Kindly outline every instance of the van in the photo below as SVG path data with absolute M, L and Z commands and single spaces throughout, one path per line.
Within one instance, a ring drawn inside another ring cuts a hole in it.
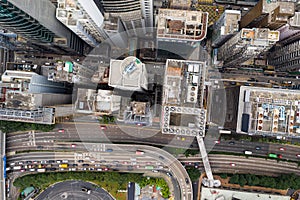
M 253 154 L 252 153 L 251 151 L 246 151 L 248 150 L 244 151 L 244 154 L 249 155 Z

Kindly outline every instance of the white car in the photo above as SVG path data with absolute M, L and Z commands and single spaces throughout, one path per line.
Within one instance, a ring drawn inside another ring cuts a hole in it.
M 33 172 L 37 170 L 33 168 L 32 168 L 28 170 L 31 172 Z

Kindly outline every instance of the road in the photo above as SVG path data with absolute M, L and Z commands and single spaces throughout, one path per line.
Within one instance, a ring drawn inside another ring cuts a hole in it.
M 12 154 L 16 151 L 29 150 L 63 150 L 69 147 L 63 142 L 66 141 L 101 142 L 105 142 L 109 143 L 114 142 L 140 143 L 153 144 L 164 146 L 181 147 L 179 148 L 187 149 L 192 145 L 197 148 L 198 145 L 193 137 L 185 137 L 184 141 L 172 135 L 163 135 L 155 129 L 140 130 L 134 130 L 140 134 L 136 137 L 131 135 L 135 134 L 133 127 L 130 135 L 123 132 L 124 127 L 118 127 L 114 125 L 108 126 L 106 130 L 99 130 L 98 125 L 82 124 L 79 126 L 87 131 L 83 135 L 79 134 L 75 127 L 69 125 L 65 126 L 65 133 L 51 132 L 36 132 L 34 138 L 36 139 L 33 141 L 33 137 L 31 133 L 27 133 L 16 135 L 7 135 L 7 147 L 6 149 L 8 154 Z M 252 151 L 254 155 L 261 156 L 265 156 L 269 153 L 281 154 L 285 160 L 286 159 L 296 161 L 300 161 L 300 159 L 295 155 L 300 154 L 300 146 L 283 145 L 257 142 L 256 143 L 245 141 L 235 141 L 234 145 L 229 144 L 229 141 L 221 141 L 219 145 L 214 142 L 218 139 L 213 139 L 208 136 L 205 139 L 205 144 L 207 152 L 212 151 L 242 153 L 246 150 Z M 279 147 L 284 147 L 286 151 L 280 151 Z M 262 148 L 259 150 L 255 149 L 256 145 Z M 131 127 L 126 127 L 126 129 L 131 130 Z
M 4 200 L 6 199 L 6 195 L 4 194 L 6 194 L 5 183 L 4 170 L 4 166 L 5 168 L 4 163 L 5 161 L 3 159 L 5 155 L 5 144 L 6 138 L 5 140 L 6 135 L 4 132 L 3 134 L 0 130 L 0 144 L 1 142 L 0 149 L 1 160 L 0 163 L 0 174 L 1 172 L 0 178 L 1 176 L 0 183 L 0 191 L 1 199 Z
M 300 171 L 297 163 L 291 163 L 283 161 L 279 162 L 275 160 L 259 158 L 241 156 L 221 155 L 217 155 L 209 154 L 209 158 L 212 170 L 215 173 L 248 173 L 262 175 L 269 175 L 274 176 L 274 175 L 294 173 L 300 176 Z M 200 157 L 191 157 L 187 158 L 181 157 L 183 158 L 179 158 L 180 161 L 185 163 L 186 166 L 190 165 L 193 166 L 195 162 L 199 162 Z M 200 161 L 199 169 L 204 169 L 203 165 Z M 231 166 L 231 162 L 235 164 L 235 166 Z
M 35 200 L 54 200 L 63 199 L 67 200 L 80 199 L 84 199 L 88 198 L 90 200 L 114 200 L 114 199 L 111 195 L 101 188 L 98 187 L 88 182 L 78 181 L 66 181 L 64 182 L 60 182 L 56 184 L 49 187 L 37 197 L 36 196 Z M 86 191 L 82 191 L 82 188 L 87 188 L 85 189 L 91 190 L 90 191 L 89 195 Z
M 191 182 L 185 169 L 177 159 L 165 151 L 158 148 L 144 145 L 132 145 L 110 144 L 88 143 L 78 143 L 74 152 L 37 152 L 18 154 L 8 157 L 8 164 L 14 163 L 14 166 L 19 165 L 23 166 L 26 161 L 63 160 L 68 160 L 68 163 L 80 164 L 79 160 L 89 163 L 89 167 L 96 168 L 94 163 L 98 162 L 105 161 L 105 165 L 117 165 L 122 163 L 123 166 L 132 165 L 132 159 L 135 159 L 136 164 L 133 165 L 135 171 L 145 171 L 145 166 L 154 166 L 158 169 L 162 167 L 167 170 L 175 178 L 179 185 L 180 190 L 174 190 L 175 199 L 191 199 L 193 198 Z M 136 155 L 136 149 L 145 152 L 144 155 Z M 113 152 L 104 152 L 108 149 L 113 149 Z M 53 163 L 54 167 L 58 168 L 58 163 Z M 187 184 L 185 181 L 186 177 L 189 181 Z M 81 166 L 81 171 L 85 166 Z M 80 155 L 75 152 L 81 152 Z M 79 151 L 85 149 L 84 152 Z M 22 160 L 22 164 L 18 163 Z M 167 165 L 167 169 L 163 167 Z M 92 159 L 94 162 L 92 165 Z M 18 169 L 17 173 L 20 173 Z M 68 146 L 70 148 L 69 143 Z

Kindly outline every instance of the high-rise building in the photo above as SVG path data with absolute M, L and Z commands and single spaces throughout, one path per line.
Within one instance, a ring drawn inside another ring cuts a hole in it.
M 0 84 L 1 94 L 1 98 L 0 102 L 2 105 L 0 111 L 0 120 L 16 121 L 36 123 L 47 124 L 55 124 L 55 119 L 54 117 L 55 109 L 52 107 L 58 104 L 62 104 L 71 103 L 72 98 L 71 91 L 62 83 L 56 83 L 48 81 L 46 77 L 37 74 L 33 72 L 18 71 L 10 70 L 6 70 L 2 76 L 2 81 Z
M 208 13 L 199 11 L 180 10 L 168 9 L 159 9 L 158 15 L 157 30 L 157 40 L 160 41 L 179 42 L 183 43 L 190 42 L 198 42 L 202 40 L 206 37 L 207 27 Z
M 239 22 L 241 18 L 241 11 L 237 10 L 225 10 L 223 14 L 221 15 L 219 19 L 213 26 L 212 45 L 214 47 L 218 47 L 225 43 L 226 41 L 236 34 L 239 30 Z
M 295 4 L 296 0 L 289 1 L 281 0 L 274 1 L 268 0 L 260 0 L 253 8 L 242 17 L 240 24 L 240 28 L 251 28 L 255 27 L 260 28 L 269 28 L 273 30 L 275 29 L 275 30 L 286 24 L 288 22 L 289 18 L 293 16 L 295 12 Z
M 148 90 L 148 74 L 144 63 L 141 62 L 138 58 L 131 56 L 130 56 L 122 60 L 117 60 L 111 59 L 110 64 L 109 80 L 108 85 L 117 88 L 125 90 L 138 91 Z
M 280 71 L 295 72 L 299 73 L 300 65 L 300 31 L 298 27 L 300 27 L 300 12 L 296 12 L 294 16 L 290 19 L 290 23 L 278 29 L 280 32 L 280 41 L 269 51 L 268 58 L 268 62 L 269 64 L 274 66 L 276 71 Z
M 248 29 L 244 28 L 237 34 L 230 39 L 219 48 L 218 49 L 218 60 L 223 61 L 223 67 L 231 66 L 235 67 L 252 58 L 270 49 L 279 39 L 279 31 L 271 31 L 265 28 L 258 28 Z
M 129 36 L 136 36 L 141 34 L 145 34 L 153 31 L 153 0 L 120 0 L 116 1 L 106 0 L 93 0 L 96 2 L 100 3 L 101 7 L 102 7 L 104 12 L 109 14 L 113 17 L 119 17 L 124 25 L 126 31 L 128 32 Z
M 191 60 L 199 60 L 199 58 L 191 58 L 191 56 L 195 50 L 195 49 L 199 49 L 200 43 L 205 38 L 207 33 L 208 19 L 208 13 L 199 11 L 167 9 L 159 9 L 158 13 L 157 32 L 157 47 L 158 51 L 157 55 L 160 59 L 167 58 L 181 59 L 183 58 Z M 198 51 L 197 56 L 201 54 Z
M 100 42 L 105 40 L 108 36 L 103 29 L 104 18 L 102 14 L 93 1 L 94 0 L 58 0 L 58 6 L 56 10 L 56 18 L 65 25 L 77 35 L 86 42 L 93 47 L 97 46 Z
M 79 88 L 77 92 L 77 99 L 75 103 L 75 109 L 77 113 L 84 113 L 98 115 L 109 115 L 118 112 L 120 109 L 121 96 L 120 96 L 113 94 L 113 91 L 109 90 L 98 90 Z
M 262 135 L 280 135 L 295 136 L 299 137 L 300 133 L 300 119 L 299 115 L 300 111 L 300 92 L 297 90 L 275 89 L 274 87 L 271 91 L 269 88 L 257 87 L 240 86 L 236 87 L 232 87 L 220 90 L 220 89 L 213 90 L 211 94 L 211 110 L 210 108 L 212 122 L 224 127 L 235 131 L 238 133 L 246 133 Z M 220 92 L 224 92 L 225 98 L 220 98 Z M 220 124 L 220 119 L 224 119 L 224 124 Z
M 50 1 L 46 0 L 26 0 L 22 1 L 14 0 L 4 0 L 0 2 L 1 10 L 0 25 L 8 30 L 21 35 L 23 37 L 28 41 L 28 44 L 31 44 L 38 48 L 42 49 L 44 52 L 48 52 L 70 54 L 78 55 L 82 54 L 87 53 L 89 46 L 80 38 L 68 29 L 55 18 L 55 12 L 56 8 Z
M 195 136 L 199 135 L 204 137 L 206 120 L 206 111 L 203 107 L 204 91 L 205 67 L 206 66 L 205 62 L 182 60 L 178 60 L 168 59 L 166 63 L 164 84 L 163 85 L 162 110 L 161 119 L 161 125 L 162 133 L 167 134 Z

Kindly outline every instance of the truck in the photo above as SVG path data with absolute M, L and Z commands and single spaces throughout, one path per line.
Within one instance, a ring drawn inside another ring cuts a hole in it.
M 23 167 L 19 166 L 15 166 L 14 165 L 13 170 L 19 170 Z
M 37 172 L 45 172 L 47 170 L 44 168 L 39 168 L 38 167 Z
M 59 167 L 62 168 L 68 168 L 68 164 L 64 163 L 65 164 L 60 164 Z

